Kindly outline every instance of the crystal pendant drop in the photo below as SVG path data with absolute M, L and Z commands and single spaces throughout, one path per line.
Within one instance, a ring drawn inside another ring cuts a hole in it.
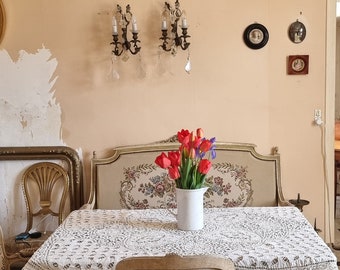
M 117 61 L 117 57 L 114 55 L 112 55 L 111 59 L 111 63 L 110 70 L 108 74 L 108 76 L 110 79 L 117 80 L 121 77 L 120 76 L 117 70 L 117 64 L 116 66 Z
M 191 65 L 190 58 L 188 55 L 186 66 L 185 64 L 185 70 L 189 75 L 191 70 Z

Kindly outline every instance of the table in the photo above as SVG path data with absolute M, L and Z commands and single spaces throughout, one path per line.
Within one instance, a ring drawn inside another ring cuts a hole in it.
M 337 270 L 337 259 L 330 249 L 316 233 L 311 225 L 296 207 L 238 207 L 233 208 L 204 208 L 205 228 L 199 231 L 182 231 L 177 229 L 175 217 L 165 209 L 129 210 L 77 210 L 72 212 L 32 257 L 24 268 L 25 270 L 48 269 L 114 269 L 117 262 L 126 257 L 135 256 L 163 256 L 168 253 L 176 253 L 180 255 L 189 255 L 208 254 L 230 258 L 234 263 L 237 269 L 332 269 Z

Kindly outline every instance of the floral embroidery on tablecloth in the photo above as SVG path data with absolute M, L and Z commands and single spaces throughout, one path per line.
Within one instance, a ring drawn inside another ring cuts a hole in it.
M 33 270 L 77 269 L 114 269 L 118 262 L 123 259 L 134 256 L 163 256 L 170 253 L 175 253 L 183 256 L 205 254 L 232 259 L 236 270 L 262 269 L 291 270 L 338 270 L 336 263 L 336 258 L 327 245 L 318 235 L 308 221 L 296 207 L 236 207 L 224 208 L 205 208 L 205 230 L 193 231 L 176 230 L 175 218 L 164 209 L 148 209 L 144 211 L 88 209 L 73 211 L 31 258 L 26 265 L 25 269 Z

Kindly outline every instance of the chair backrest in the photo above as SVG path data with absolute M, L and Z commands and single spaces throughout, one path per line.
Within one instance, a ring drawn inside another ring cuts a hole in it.
M 230 259 L 211 256 L 206 255 L 188 256 L 182 257 L 174 254 L 170 254 L 165 256 L 156 256 L 136 257 L 132 257 L 121 260 L 116 266 L 115 270 L 186 270 L 190 269 L 194 270 L 203 269 L 226 270 L 231 270 L 235 269 L 233 263 Z
M 69 194 L 69 178 L 67 172 L 58 164 L 50 162 L 40 162 L 30 166 L 24 173 L 22 179 L 22 185 L 27 212 L 27 223 L 26 232 L 32 229 L 33 221 L 33 217 L 42 215 L 44 216 L 48 215 L 57 216 L 59 225 L 63 221 L 64 215 L 64 206 Z

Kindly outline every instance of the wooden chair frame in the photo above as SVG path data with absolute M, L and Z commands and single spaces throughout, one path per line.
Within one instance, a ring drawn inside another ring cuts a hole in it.
M 25 266 L 24 265 L 28 260 L 30 258 L 26 258 L 20 255 L 20 253 L 8 254 L 6 251 L 4 243 L 4 240 L 2 228 L 0 225 L 0 269 L 4 269 L 7 270 L 11 269 L 11 265 L 14 264 L 18 265 L 19 262 L 20 264 L 20 266 Z
M 59 165 L 55 163 L 49 162 L 40 162 L 30 166 L 24 173 L 22 177 L 22 186 L 26 205 L 27 215 L 27 223 L 26 232 L 32 229 L 33 221 L 33 217 L 41 215 L 50 215 L 58 217 L 58 223 L 61 224 L 63 220 L 63 210 L 65 205 L 66 199 L 69 194 L 69 178 L 67 172 Z M 57 205 L 57 210 L 55 211 L 51 210 L 52 202 L 52 198 L 51 198 L 53 190 L 58 182 L 62 181 L 62 194 L 59 202 Z M 40 194 L 30 194 L 30 190 L 29 187 L 32 181 L 37 185 Z M 34 209 L 33 201 L 35 196 L 39 196 L 39 209 L 37 210 Z
M 211 256 L 206 255 L 186 256 L 182 257 L 178 255 L 174 254 L 169 254 L 165 256 L 156 256 L 136 257 L 132 257 L 124 259 L 117 264 L 115 269 L 118 270 L 187 270 L 189 269 L 194 270 L 203 269 L 226 270 L 231 270 L 235 269 L 233 263 L 230 259 Z

